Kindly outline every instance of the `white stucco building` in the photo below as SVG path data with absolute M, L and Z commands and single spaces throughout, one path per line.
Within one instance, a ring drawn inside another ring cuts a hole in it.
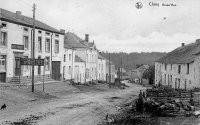
M 97 79 L 99 80 L 106 81 L 106 59 L 99 54 L 98 57 L 98 66 L 97 64 L 98 75 Z
M 22 80 L 31 78 L 31 66 L 20 65 L 20 58 L 32 58 L 32 31 L 33 33 L 32 24 L 33 20 L 29 17 L 22 15 L 21 11 L 16 11 L 16 13 L 11 12 L 0 8 L 0 24 L 1 26 L 0 31 L 1 35 L 0 48 L 0 82 L 12 82 L 19 81 L 19 76 Z M 35 22 L 36 29 L 35 30 L 35 59 L 40 58 L 46 60 L 45 64 L 45 68 L 43 66 L 35 66 L 35 73 L 36 81 L 39 80 L 41 75 L 43 75 L 43 68 L 47 77 L 53 76 L 51 77 L 55 79 L 59 80 L 62 73 L 62 63 L 63 58 L 62 54 L 63 52 L 64 36 L 64 30 L 59 31 L 56 29 L 37 20 Z
M 172 86 L 174 88 L 188 89 L 192 89 L 196 87 L 200 87 L 200 42 L 199 38 L 196 42 L 186 45 L 185 46 L 183 42 L 181 47 L 179 47 L 166 55 L 155 62 L 155 84 L 160 84 Z

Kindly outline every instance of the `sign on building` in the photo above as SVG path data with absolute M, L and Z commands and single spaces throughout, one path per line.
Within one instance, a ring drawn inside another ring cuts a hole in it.
M 37 59 L 33 60 L 32 58 L 21 58 L 20 60 L 20 64 L 23 65 L 30 65 L 34 64 L 36 66 L 44 66 L 44 59 Z
M 11 48 L 13 49 L 24 50 L 24 45 L 15 44 L 11 44 Z

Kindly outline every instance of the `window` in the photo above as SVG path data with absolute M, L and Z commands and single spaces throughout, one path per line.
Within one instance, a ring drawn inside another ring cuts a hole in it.
M 69 54 L 69 61 L 71 61 L 71 54 Z
M 25 49 L 29 49 L 29 47 L 28 36 L 23 36 L 24 47 Z
M 59 41 L 57 39 L 55 42 L 55 53 L 59 53 Z
M 47 57 L 45 59 L 45 70 L 49 70 L 50 68 L 50 59 L 51 58 Z
M 172 69 L 172 63 L 171 65 L 171 71 Z
M 164 74 L 164 82 L 166 85 L 166 74 Z
M 178 79 L 178 89 L 180 89 L 180 79 Z
M 189 80 L 189 84 L 191 84 L 191 80 Z
M 38 52 L 42 52 L 42 38 L 40 37 L 38 37 Z
M 45 50 L 46 52 L 50 52 L 50 39 L 46 38 L 45 46 Z
M 71 66 L 69 66 L 68 69 L 68 74 L 71 74 Z
M 7 24 L 5 23 L 0 24 L 5 28 L 7 27 Z
M 1 32 L 1 37 L 0 46 L 4 46 L 4 48 L 7 44 L 7 33 L 5 32 Z
M 86 72 L 86 78 L 89 78 L 89 69 L 87 67 Z
M 181 71 L 181 65 L 178 65 L 178 72 L 180 75 Z
M 0 71 L 6 71 L 6 56 L 4 55 L 0 55 Z
M 189 63 L 187 63 L 187 74 L 189 74 Z
M 165 70 L 167 70 L 167 64 L 165 64 Z
M 43 32 L 39 30 L 38 33 L 39 34 L 41 34 Z
M 64 53 L 64 62 L 66 62 L 66 55 Z
M 28 32 L 28 28 L 24 28 L 24 32 Z
M 46 32 L 46 35 L 49 36 L 51 34 L 48 32 Z
M 60 36 L 58 34 L 54 34 L 56 35 L 54 36 L 58 38 Z

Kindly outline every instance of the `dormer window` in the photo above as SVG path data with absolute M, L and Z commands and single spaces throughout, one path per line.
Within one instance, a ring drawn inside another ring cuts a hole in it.
M 48 32 L 46 32 L 46 35 L 49 36 L 51 34 Z

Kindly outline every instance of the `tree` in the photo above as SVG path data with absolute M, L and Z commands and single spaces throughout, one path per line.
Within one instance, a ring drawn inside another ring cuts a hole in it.
M 145 70 L 143 74 L 143 78 L 148 79 L 149 80 L 149 84 L 152 85 L 154 84 L 155 72 L 155 66 L 153 65 L 151 66 L 147 69 Z

